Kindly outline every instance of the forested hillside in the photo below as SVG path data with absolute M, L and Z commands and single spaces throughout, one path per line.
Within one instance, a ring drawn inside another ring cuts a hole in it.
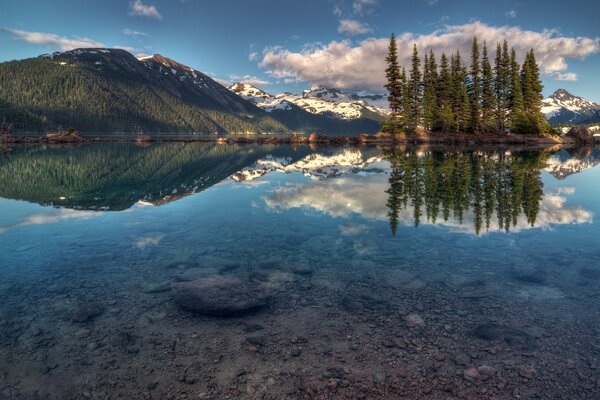
M 235 95 L 206 75 L 160 56 L 139 60 L 124 50 L 110 49 L 81 49 L 24 60 L 0 63 L 0 114 L 11 122 L 15 131 L 22 132 L 54 130 L 59 126 L 73 126 L 85 133 L 104 132 L 121 132 L 234 133 L 257 132 L 288 132 L 287 128 L 260 109 Z

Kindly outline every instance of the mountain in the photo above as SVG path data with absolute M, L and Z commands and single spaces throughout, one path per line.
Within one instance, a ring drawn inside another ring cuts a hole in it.
M 314 132 L 327 135 L 348 135 L 377 132 L 380 128 L 380 123 L 388 111 L 371 106 L 365 100 L 355 100 L 335 90 L 325 89 L 318 91 L 306 91 L 301 95 L 286 93 L 274 95 L 249 84 L 241 83 L 236 83 L 228 87 L 232 92 L 249 101 L 268 113 L 276 120 L 295 132 L 306 133 Z
M 73 126 L 84 132 L 125 132 L 230 133 L 263 132 L 288 132 L 287 128 L 272 118 L 270 114 L 236 95 L 203 73 L 160 55 L 138 59 L 124 50 L 93 48 L 59 52 L 30 59 L 0 63 L 0 114 L 13 124 L 15 131 L 44 131 L 54 129 L 58 126 Z
M 587 124 L 596 122 L 600 122 L 600 105 L 584 98 L 575 96 L 563 89 L 559 89 L 550 96 L 543 100 L 542 112 L 545 114 L 549 122 L 554 125 L 569 124 Z
M 600 165 L 600 150 L 596 149 L 591 150 L 587 153 L 579 155 L 580 154 L 572 154 L 567 150 L 563 149 L 548 159 L 547 163 L 544 170 L 552 175 L 557 179 L 562 180 L 574 174 L 580 173 Z
M 37 203 L 57 207 L 81 210 L 105 210 L 118 211 L 125 210 L 140 202 L 147 204 L 162 205 L 205 190 L 222 181 L 237 172 L 269 156 L 288 159 L 294 162 L 310 154 L 310 149 L 306 146 L 296 149 L 285 146 L 262 145 L 224 146 L 213 143 L 165 143 L 158 146 L 142 147 L 124 143 L 104 143 L 97 146 L 92 145 L 75 148 L 51 148 L 40 146 L 18 146 L 12 149 L 9 157 L 0 157 L 0 197 Z
M 348 94 L 337 89 L 328 88 L 323 86 L 315 86 L 305 91 L 301 94 L 285 93 L 273 95 L 251 85 L 242 83 L 235 83 L 228 88 L 248 100 L 253 102 L 265 110 L 270 110 L 275 106 L 286 108 L 291 103 L 313 114 L 322 114 L 346 120 L 362 118 L 369 118 L 380 121 L 391 114 L 382 101 L 383 96 L 360 96 L 356 94 Z M 377 102 L 379 106 L 372 106 L 367 99 Z
M 331 154 L 326 152 L 322 153 L 312 153 L 301 159 L 295 160 L 289 157 L 276 157 L 270 155 L 243 169 L 230 176 L 230 179 L 240 182 L 249 182 L 273 172 L 290 173 L 296 173 L 300 172 L 314 180 L 322 180 L 346 174 L 358 170 L 364 170 L 369 166 L 382 162 L 382 157 L 378 154 L 370 155 L 370 150 L 345 149 L 342 151 Z

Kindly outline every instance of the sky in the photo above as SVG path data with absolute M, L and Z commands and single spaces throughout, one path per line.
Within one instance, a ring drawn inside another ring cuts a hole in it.
M 390 34 L 394 32 L 398 37 L 401 63 L 406 64 L 414 42 L 423 50 L 432 50 L 438 55 L 460 50 L 467 62 L 473 36 L 487 42 L 492 58 L 497 42 L 507 39 L 521 59 L 530 48 L 534 49 L 543 73 L 544 94 L 548 95 L 558 88 L 564 88 L 574 94 L 600 102 L 600 52 L 599 1 L 577 0 L 554 2 L 535 0 L 414 0 L 410 1 L 364 0 L 311 0 L 293 1 L 271 0 L 102 0 L 22 0 L 16 1 L 0 0 L 0 62 L 37 56 L 45 53 L 83 47 L 121 47 L 138 56 L 158 53 L 206 73 L 222 82 L 248 82 L 274 94 L 284 91 L 298 92 L 317 84 L 362 93 L 383 93 L 384 61 Z

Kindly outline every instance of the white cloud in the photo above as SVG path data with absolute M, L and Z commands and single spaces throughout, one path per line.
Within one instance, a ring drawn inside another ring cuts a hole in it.
M 148 35 L 148 34 L 138 31 L 127 28 L 125 28 L 122 33 L 125 35 L 135 37 L 147 37 Z
M 436 5 L 439 1 L 440 0 L 424 0 L 424 1 L 428 6 L 432 6 Z
M 155 6 L 150 6 L 143 4 L 141 0 L 133 0 L 135 1 L 130 1 L 129 6 L 129 15 L 136 16 L 141 16 L 145 17 L 158 19 L 162 19 L 162 15 L 160 14 Z
M 372 7 L 377 4 L 377 0 L 354 0 L 352 5 L 353 13 L 361 15 L 370 11 L 371 7 Z
M 552 78 L 558 81 L 577 81 L 577 75 L 574 73 L 568 73 L 554 72 L 549 74 Z
M 556 30 L 545 30 L 541 32 L 529 31 L 509 26 L 495 27 L 477 21 L 462 25 L 451 25 L 430 34 L 420 35 L 408 32 L 397 36 L 401 65 L 409 65 L 413 43 L 417 44 L 421 52 L 431 49 L 439 56 L 443 51 L 449 53 L 459 50 L 468 58 L 473 37 L 477 36 L 481 42 L 486 41 L 492 60 L 495 52 L 495 44 L 506 39 L 517 52 L 518 57 L 522 60 L 526 52 L 533 48 L 542 71 L 547 77 L 575 79 L 577 75 L 565 71 L 568 67 L 567 60 L 584 58 L 599 51 L 599 40 L 595 38 L 561 36 Z M 262 60 L 259 65 L 271 76 L 277 79 L 284 79 L 307 82 L 345 89 L 362 90 L 381 93 L 385 82 L 385 58 L 389 42 L 388 38 L 366 39 L 355 46 L 350 40 L 335 41 L 325 44 L 308 46 L 297 52 L 278 46 L 265 49 Z
M 372 30 L 368 25 L 356 20 L 345 19 L 340 21 L 338 28 L 338 32 L 346 35 L 351 36 L 368 33 L 372 32 Z
M 341 8 L 339 4 L 335 4 L 334 7 L 333 14 L 338 17 L 342 15 L 342 11 Z
M 271 85 L 271 82 L 265 80 L 255 76 L 249 75 L 229 75 L 229 80 L 232 81 L 247 84 L 254 86 L 260 86 Z
M 257 60 L 258 58 L 258 52 L 250 52 L 248 56 L 248 60 L 252 62 Z
M 517 12 L 513 9 L 510 10 L 505 13 L 505 15 L 508 19 L 509 18 L 513 19 L 517 17 Z
M 0 31 L 3 31 L 12 34 L 14 38 L 32 44 L 44 46 L 55 50 L 66 51 L 78 48 L 102 48 L 107 46 L 103 43 L 89 38 L 69 38 L 50 33 L 36 32 L 0 27 Z

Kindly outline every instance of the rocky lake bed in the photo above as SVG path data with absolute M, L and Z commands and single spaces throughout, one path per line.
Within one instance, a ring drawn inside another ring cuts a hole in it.
M 516 222 L 509 233 L 491 223 L 487 232 L 476 235 L 470 226 L 472 217 L 468 209 L 460 224 L 451 217 L 438 225 L 427 222 L 415 229 L 413 208 L 402 214 L 394 236 L 390 232 L 386 192 L 381 198 L 376 195 L 388 187 L 389 173 L 386 162 L 374 160 L 347 168 L 337 152 L 335 165 L 310 170 L 304 158 L 302 172 L 266 172 L 256 166 L 203 192 L 161 206 L 137 205 L 125 211 L 68 210 L 3 200 L 14 212 L 0 217 L 0 264 L 4 270 L 0 288 L 0 399 L 399 399 L 595 399 L 600 389 L 600 252 L 592 245 L 594 200 L 576 179 L 557 180 L 543 171 L 544 193 L 534 226 Z M 264 174 L 255 180 L 241 180 L 239 176 L 255 176 L 257 170 Z M 259 167 L 275 168 L 273 158 Z M 582 174 L 593 180 L 594 167 Z

